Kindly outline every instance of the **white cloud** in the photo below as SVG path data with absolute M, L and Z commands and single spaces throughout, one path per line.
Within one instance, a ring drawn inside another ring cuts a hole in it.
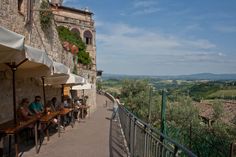
M 121 24 L 107 24 L 104 28 L 106 31 L 106 33 L 98 33 L 97 38 L 98 42 L 102 42 L 106 45 L 106 49 L 112 49 L 117 46 L 116 50 L 125 51 L 129 51 L 129 53 L 141 54 L 145 52 L 149 54 L 156 54 L 156 53 L 160 54 L 173 53 L 173 52 L 177 53 L 181 52 L 182 53 L 186 52 L 191 51 L 207 50 L 215 47 L 216 46 L 207 40 L 203 39 L 189 40 L 183 39 L 173 36 L 159 33 L 139 28 L 133 27 L 125 24 L 119 23 Z
M 182 73 L 188 72 L 183 69 L 188 69 L 190 73 L 191 66 L 195 66 L 195 72 L 198 67 L 200 72 L 209 72 L 212 67 L 216 71 L 228 65 L 236 69 L 235 60 L 235 56 L 228 57 L 223 52 L 219 52 L 215 44 L 206 39 L 191 39 L 161 33 L 143 29 L 143 28 L 134 27 L 123 23 L 104 23 L 101 31 L 97 33 L 98 65 L 107 72 L 126 73 L 147 74 L 151 74 L 154 67 L 161 67 L 169 69 L 168 73 L 181 73 L 181 66 L 182 68 Z M 163 70 L 159 68 L 159 72 Z M 162 72 L 164 75 L 165 71 Z
M 142 7 L 140 8 L 146 7 L 150 7 L 157 4 L 157 1 L 143 0 L 138 0 L 140 1 L 135 1 L 133 4 L 134 8 L 139 8 Z
M 150 0 L 135 0 L 132 5 L 133 5 L 131 9 L 128 12 L 130 13 L 121 13 L 122 16 L 127 15 L 143 15 L 156 13 L 157 12 L 162 10 L 158 7 L 158 1 Z
M 132 15 L 142 15 L 155 13 L 159 11 L 161 11 L 161 9 L 159 8 L 155 8 L 149 7 L 151 8 L 145 8 L 142 10 L 138 10 L 132 13 Z

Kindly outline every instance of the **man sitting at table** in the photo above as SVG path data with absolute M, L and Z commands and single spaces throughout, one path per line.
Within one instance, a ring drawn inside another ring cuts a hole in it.
M 41 101 L 41 97 L 39 96 L 35 96 L 35 101 L 30 104 L 29 107 L 30 111 L 35 114 L 39 114 L 43 113 L 44 109 L 42 103 L 39 101 Z

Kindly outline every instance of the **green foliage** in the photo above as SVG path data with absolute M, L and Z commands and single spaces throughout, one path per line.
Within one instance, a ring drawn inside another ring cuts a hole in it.
M 78 54 L 78 62 L 84 65 L 90 65 L 92 63 L 89 53 L 88 53 L 85 51 L 80 51 Z
M 167 97 L 168 95 L 167 108 L 167 133 L 169 137 L 193 151 L 197 156 L 204 157 L 224 157 L 229 156 L 230 143 L 236 138 L 235 126 L 226 124 L 221 119 L 223 112 L 223 106 L 220 102 L 214 101 L 213 104 L 214 123 L 210 126 L 204 123 L 200 117 L 199 114 L 198 108 L 196 108 L 195 103 L 192 99 L 196 100 L 196 98 L 200 99 L 206 97 L 217 91 L 224 89 L 230 90 L 235 88 L 228 83 L 226 88 L 225 82 L 196 82 L 176 81 L 172 82 L 168 80 L 166 81 L 154 79 L 150 81 L 156 86 L 162 87 L 164 88 L 167 83 L 168 90 Z M 120 89 L 121 84 L 121 101 L 125 103 L 126 107 L 141 119 L 147 122 L 149 95 L 149 88 L 147 80 L 127 80 L 123 81 L 114 79 L 103 82 L 105 85 L 113 88 Z M 161 98 L 160 96 L 161 92 L 152 92 L 152 101 L 151 106 L 152 110 L 151 115 L 152 115 L 151 124 L 159 129 L 160 127 L 160 110 Z M 231 122 L 236 124 L 236 115 L 233 121 Z
M 207 98 L 212 99 L 229 99 L 233 100 L 232 99 L 236 100 L 236 89 L 223 89 L 219 90 L 209 95 Z M 227 88 L 229 88 L 228 86 Z
M 200 101 L 200 100 L 205 98 L 209 95 L 215 92 L 220 89 L 220 86 L 216 84 L 212 83 L 200 83 L 202 84 L 197 84 L 193 86 L 189 89 L 189 93 L 192 98 L 196 101 Z
M 126 107 L 130 110 L 136 115 L 145 121 L 147 121 L 148 117 L 149 104 L 149 100 L 151 100 L 151 121 L 155 122 L 152 120 L 157 118 L 159 118 L 160 108 L 160 97 L 157 92 L 153 92 L 153 90 L 150 96 L 150 87 L 147 80 L 126 80 L 122 82 L 121 97 L 122 101 L 125 103 Z
M 223 104 L 219 101 L 217 101 L 213 103 L 213 111 L 214 119 L 217 120 L 223 116 L 224 108 Z
M 69 30 L 69 29 L 63 26 L 58 26 L 57 29 L 59 36 L 60 40 L 64 42 L 65 41 L 66 41 L 77 46 L 79 49 L 78 58 L 78 62 L 84 65 L 90 65 L 92 62 L 91 58 L 88 52 L 86 52 L 86 46 L 84 42 L 82 40 L 80 36 L 78 36 L 78 34 Z
M 186 146 L 199 156 L 218 157 L 224 157 L 229 155 L 229 147 L 234 138 L 236 133 L 233 133 L 235 128 L 227 125 L 222 122 L 219 118 L 222 112 L 222 105 L 216 102 L 214 105 L 214 111 L 218 119 L 210 128 L 207 124 L 203 123 L 199 117 L 199 113 L 197 109 L 194 105 L 190 98 L 182 97 L 179 102 L 177 102 L 170 107 L 169 112 L 168 124 L 167 126 L 168 136 L 174 139 L 183 145 Z
M 97 81 L 96 84 L 97 90 L 102 90 L 102 82 L 101 81 Z
M 47 0 L 43 0 L 40 6 L 40 10 L 41 9 L 39 13 L 40 15 L 40 21 L 41 27 L 44 31 L 45 30 L 51 27 L 53 16 L 53 14 L 51 10 L 49 9 L 51 9 L 49 4 Z

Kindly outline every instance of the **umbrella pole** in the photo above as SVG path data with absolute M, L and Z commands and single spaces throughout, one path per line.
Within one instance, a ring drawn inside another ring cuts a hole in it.
M 46 105 L 46 101 L 45 88 L 45 77 L 42 77 L 43 89 L 43 94 L 44 106 Z
M 83 91 L 83 104 L 85 101 L 84 92 L 84 88 Z M 84 103 L 84 105 L 85 105 L 85 104 Z
M 10 64 L 11 63 L 6 63 L 6 65 L 10 67 L 12 71 L 12 78 L 13 76 L 12 80 L 13 96 L 13 106 L 14 112 L 13 110 L 14 116 L 14 122 L 15 126 L 17 124 L 17 120 L 16 107 L 16 93 L 15 78 L 15 73 L 17 69 L 17 67 L 18 67 L 22 64 L 27 61 L 27 59 L 23 59 L 25 60 L 21 61 L 17 66 L 15 62 L 14 62 Z
M 17 113 L 16 108 L 16 93 L 15 78 L 15 73 L 17 69 L 14 65 L 11 67 L 12 72 L 13 80 L 12 78 L 13 92 L 13 101 L 14 115 L 14 124 L 17 124 L 17 115 L 16 111 Z
M 64 99 L 63 101 L 64 97 L 64 84 L 60 85 L 62 86 L 61 91 L 61 101 L 63 104 Z

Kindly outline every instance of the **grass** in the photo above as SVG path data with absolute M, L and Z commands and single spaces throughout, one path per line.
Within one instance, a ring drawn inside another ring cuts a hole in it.
M 224 98 L 222 97 L 236 97 L 236 89 L 228 89 L 226 90 L 219 90 L 213 93 L 208 96 L 210 98 L 217 98 L 218 97 L 219 98 L 220 97 Z

